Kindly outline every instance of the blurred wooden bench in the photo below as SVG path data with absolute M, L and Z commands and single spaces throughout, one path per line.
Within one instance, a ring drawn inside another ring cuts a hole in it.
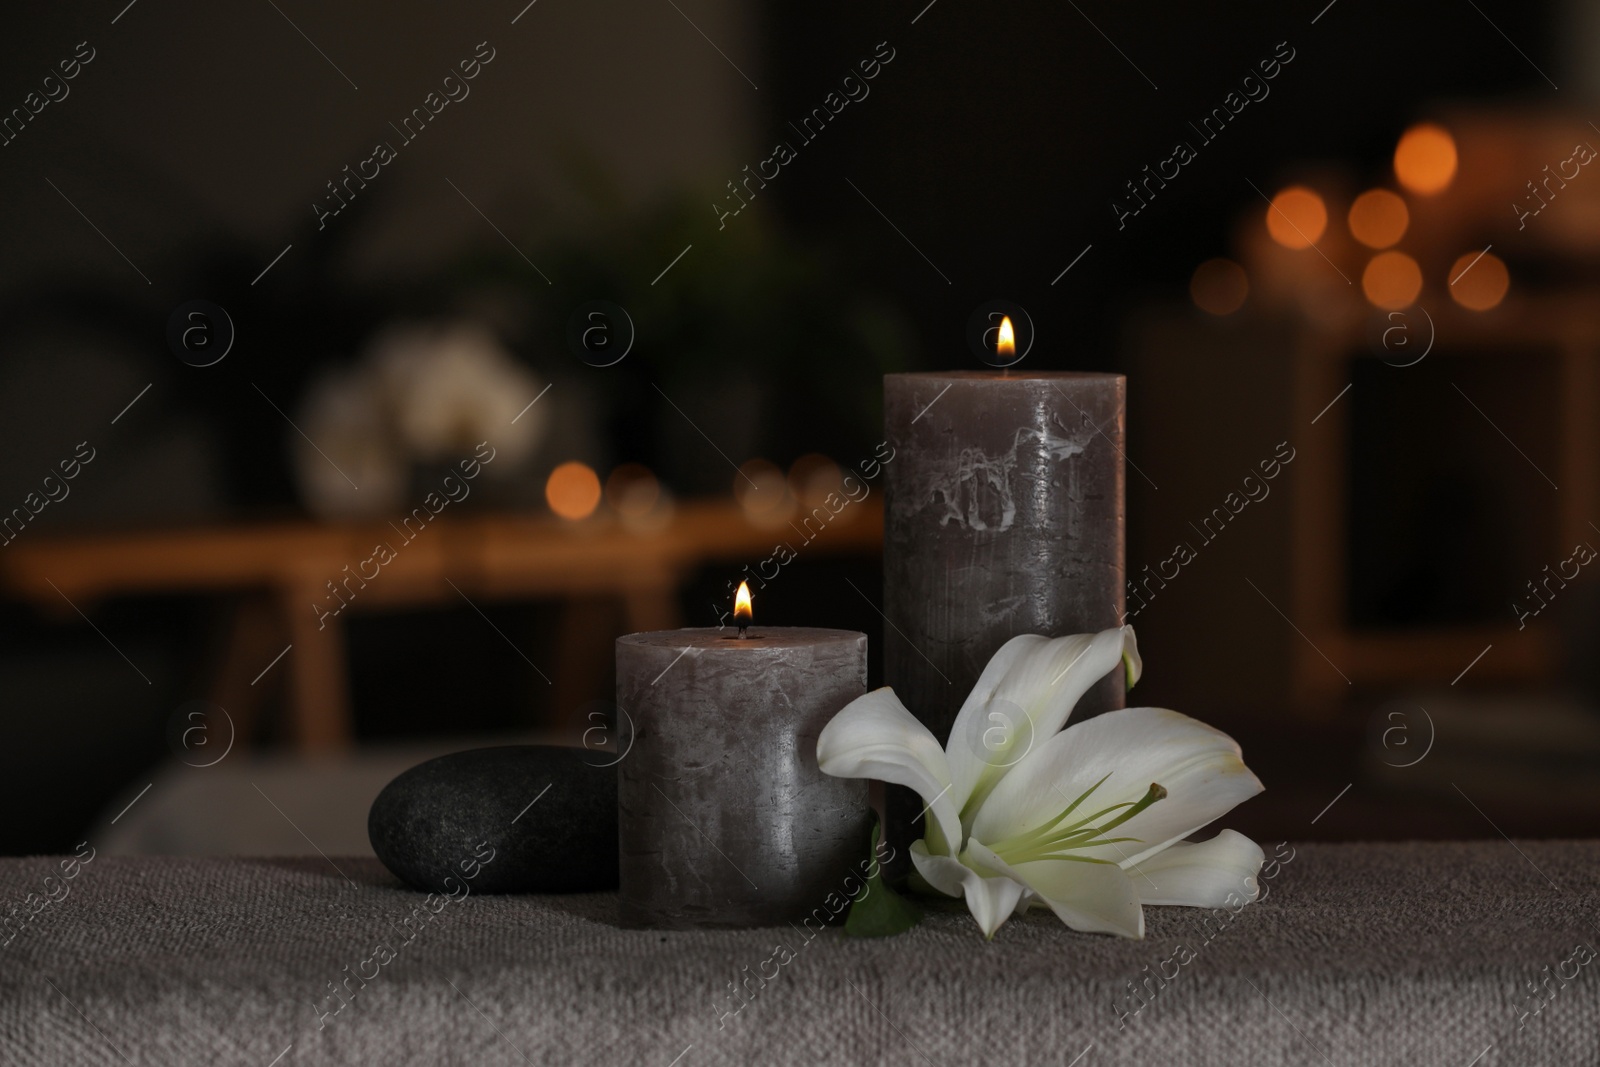
M 0 591 L 68 619 L 106 597 L 147 594 L 216 594 L 231 599 L 231 621 L 216 668 L 212 699 L 246 724 L 253 720 L 262 690 L 254 679 L 282 672 L 287 682 L 288 735 L 303 751 L 336 748 L 348 743 L 352 734 L 343 621 L 350 611 L 394 610 L 449 603 L 541 598 L 561 599 L 570 613 L 548 672 L 561 708 L 575 672 L 602 667 L 611 654 L 610 635 L 588 606 L 620 600 L 629 632 L 680 626 L 677 594 L 687 575 L 712 562 L 730 562 L 730 576 L 769 557 L 777 541 L 800 542 L 786 521 L 756 526 L 732 500 L 681 503 L 665 526 L 648 534 L 634 533 L 607 517 L 574 523 L 543 516 L 444 513 L 408 542 L 394 524 L 285 522 L 20 539 L 0 550 Z M 882 510 L 875 497 L 850 505 L 800 550 L 803 556 L 877 552 L 882 544 Z M 364 580 L 351 576 L 372 573 L 374 547 L 392 545 L 395 557 Z M 335 615 L 335 585 L 349 604 Z

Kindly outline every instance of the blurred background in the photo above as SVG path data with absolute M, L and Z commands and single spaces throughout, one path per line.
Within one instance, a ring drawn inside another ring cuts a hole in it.
M 1592 835 L 1600 831 L 1600 604 L 1592 544 L 1600 540 L 1600 181 L 1587 170 L 1600 139 L 1600 14 L 1576 0 L 1376 7 L 1351 2 L 1138 7 L 674 0 L 317 7 L 293 0 L 234 5 L 101 2 L 7 13 L 0 95 L 0 706 L 0 853 L 67 851 L 86 838 L 113 852 L 365 852 L 365 806 L 392 774 L 433 753 L 513 737 L 615 746 L 611 640 L 635 629 L 718 624 L 732 587 L 880 442 L 883 373 L 967 367 L 966 317 L 996 296 L 1024 305 L 1039 333 L 1026 367 L 1128 374 L 1128 609 L 1149 668 L 1135 700 L 1179 708 L 1231 731 L 1269 788 L 1231 821 L 1260 837 L 1374 838 Z M 757 600 L 757 620 L 866 630 L 881 682 L 881 493 L 849 506 Z M 1242 481 L 1273 459 L 1281 466 L 1265 494 Z

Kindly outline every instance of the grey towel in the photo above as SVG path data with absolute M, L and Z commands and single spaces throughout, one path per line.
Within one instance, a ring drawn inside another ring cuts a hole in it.
M 66 896 L 0 936 L 0 1058 L 4 1063 L 137 1065 L 470 1064 L 767 1064 L 1020 1064 L 1433 1065 L 1600 1064 L 1600 843 L 1493 841 L 1455 844 L 1300 845 L 1273 873 L 1265 899 L 1234 914 L 1151 907 L 1143 942 L 1078 934 L 1038 911 L 1011 922 L 988 944 L 959 905 L 933 912 L 922 926 L 902 937 L 865 942 L 800 927 L 672 934 L 618 929 L 614 896 L 434 898 L 403 889 L 373 860 L 95 858 L 65 882 L 59 859 L 0 860 L 0 915 L 29 894 Z

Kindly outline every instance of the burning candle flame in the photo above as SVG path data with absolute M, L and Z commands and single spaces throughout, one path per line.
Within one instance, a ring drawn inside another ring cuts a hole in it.
M 1003 316 L 999 327 L 996 348 L 997 355 L 1004 356 L 1013 356 L 1015 352 L 1015 342 L 1014 329 L 1009 316 Z
M 741 632 L 751 623 L 753 616 L 752 597 L 747 582 L 741 581 L 736 594 L 734 610 L 734 616 Z

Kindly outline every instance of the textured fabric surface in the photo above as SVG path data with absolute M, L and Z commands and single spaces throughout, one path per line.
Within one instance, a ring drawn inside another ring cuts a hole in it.
M 913 933 L 881 941 L 851 941 L 832 928 L 809 939 L 802 928 L 674 933 L 618 929 L 615 896 L 464 898 L 421 921 L 423 895 L 401 888 L 374 860 L 95 858 L 64 883 L 57 858 L 0 861 L 0 913 L 29 894 L 68 893 L 26 922 L 0 952 L 0 1063 L 112 1065 L 429 1064 L 992 1064 L 1340 1064 L 1496 1064 L 1600 1064 L 1600 843 L 1493 841 L 1455 844 L 1298 845 L 1268 883 L 1267 898 L 1229 918 L 1189 909 L 1150 908 L 1145 941 L 1076 934 L 1042 912 L 1011 921 L 987 944 L 963 911 L 936 911 Z M 376 972 L 336 1015 L 331 986 L 355 971 Z M 1130 984 L 1160 972 L 1139 999 Z M 395 953 L 385 964 L 373 957 L 380 943 Z M 735 1001 L 731 984 L 743 981 L 750 993 Z

